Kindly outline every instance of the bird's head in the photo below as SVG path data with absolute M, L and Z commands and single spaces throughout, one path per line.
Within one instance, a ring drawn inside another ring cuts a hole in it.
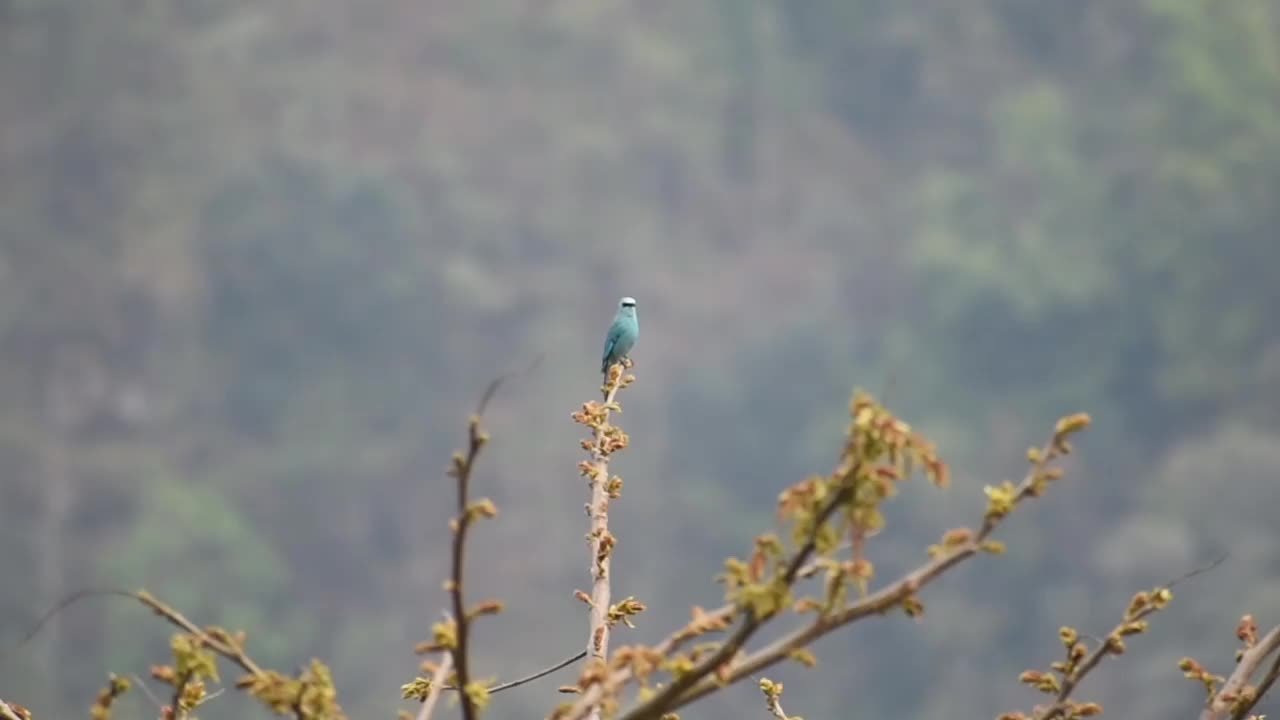
M 635 299 L 631 297 L 623 297 L 619 302 L 619 312 L 627 314 L 634 314 L 636 309 L 637 304 Z

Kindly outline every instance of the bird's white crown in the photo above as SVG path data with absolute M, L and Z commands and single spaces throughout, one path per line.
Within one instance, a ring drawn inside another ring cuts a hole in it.
M 620 301 L 620 307 L 635 307 L 637 303 L 635 299 L 629 296 L 627 297 L 623 297 Z

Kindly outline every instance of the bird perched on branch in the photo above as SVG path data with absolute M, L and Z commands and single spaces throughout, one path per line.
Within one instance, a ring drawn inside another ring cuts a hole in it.
M 624 297 L 620 300 L 617 313 L 609 329 L 605 340 L 602 361 L 602 372 L 607 374 L 610 366 L 627 357 L 637 341 L 639 330 L 635 299 L 631 297 Z

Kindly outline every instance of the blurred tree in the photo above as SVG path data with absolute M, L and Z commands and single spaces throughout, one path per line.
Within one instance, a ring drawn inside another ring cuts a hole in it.
M 338 189 L 326 174 L 277 157 L 252 176 L 231 179 L 211 197 L 203 214 L 201 256 L 211 290 L 206 337 L 209 345 L 223 360 L 227 392 L 222 398 L 232 425 L 254 434 L 274 431 L 284 415 L 297 412 L 302 394 L 315 386 L 331 388 L 339 409 L 356 429 L 366 422 L 390 428 L 425 405 L 429 386 L 419 379 L 439 372 L 443 349 L 431 339 L 445 336 L 432 268 L 421 251 L 422 241 L 409 230 L 412 224 L 394 190 L 370 180 L 353 182 Z

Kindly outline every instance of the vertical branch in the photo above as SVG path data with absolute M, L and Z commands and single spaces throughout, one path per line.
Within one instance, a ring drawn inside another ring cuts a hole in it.
M 624 377 L 625 367 L 621 362 L 609 367 L 603 389 L 604 403 L 588 402 L 572 417 L 593 430 L 592 440 L 582 442 L 591 458 L 579 465 L 580 471 L 587 478 L 590 494 L 587 510 L 590 528 L 588 536 L 590 551 L 592 586 L 587 602 L 589 606 L 589 629 L 587 652 L 589 660 L 602 664 L 607 660 L 610 626 L 611 592 L 611 556 L 616 540 L 608 526 L 609 502 L 619 496 L 622 484 L 621 478 L 609 477 L 609 458 L 613 453 L 626 447 L 629 441 L 624 432 L 610 423 L 610 411 L 621 409 L 615 400 L 620 389 L 630 384 L 634 376 Z M 601 707 L 597 705 L 591 709 L 589 717 L 598 719 Z
M 479 616 L 501 613 L 503 606 L 499 600 L 485 600 L 468 609 L 464 596 L 465 544 L 468 530 L 478 520 L 496 517 L 498 511 L 495 504 L 487 498 L 472 500 L 470 496 L 470 482 L 479 453 L 491 437 L 481 426 L 481 419 L 488 403 L 501 385 L 511 374 L 498 377 L 489 384 L 468 423 L 467 450 L 454 453 L 447 475 L 456 480 L 457 496 L 457 515 L 449 521 L 453 536 L 451 552 L 451 572 L 444 585 L 451 598 L 452 616 L 432 626 L 433 640 L 419 644 L 414 651 L 419 653 L 440 652 L 445 655 L 435 669 L 432 680 L 419 679 L 401 688 L 406 698 L 413 697 L 425 702 L 418 717 L 424 718 L 429 716 L 441 690 L 451 688 L 444 683 L 448 680 L 449 665 L 453 665 L 454 681 L 452 687 L 459 690 L 459 699 L 464 720 L 475 720 L 489 701 L 490 691 L 484 684 L 471 681 L 469 662 L 469 638 L 471 622 Z M 532 370 L 537 364 L 536 360 L 525 372 Z
M 468 427 L 468 448 L 466 454 L 456 453 L 449 474 L 457 480 L 457 501 L 458 515 L 450 522 L 453 533 L 451 577 L 447 584 L 452 600 L 455 628 L 455 637 L 449 646 L 457 678 L 457 685 L 461 690 L 459 696 L 464 720 L 474 720 L 477 716 L 477 699 L 471 686 L 468 661 L 468 642 L 470 617 L 465 604 L 463 589 L 466 532 L 479 514 L 487 514 L 481 506 L 472 507 L 469 496 L 470 479 L 476 458 L 490 437 L 480 428 L 480 413 L 486 403 L 482 402 L 480 409 L 471 417 Z M 488 400 L 497 385 L 496 381 L 485 394 L 484 401 Z
M 222 629 L 210 628 L 211 632 L 204 631 L 175 609 L 163 603 L 144 590 L 134 593 L 121 593 L 135 599 L 155 613 L 199 640 L 200 644 L 239 666 L 252 678 L 263 677 L 268 675 L 244 650 L 242 637 L 234 637 Z
M 607 658 L 608 640 L 607 612 L 611 599 L 610 571 L 611 567 L 611 550 L 615 540 L 608 528 L 609 497 L 605 487 L 608 474 L 608 456 L 603 452 L 607 424 L 596 429 L 596 445 L 592 452 L 592 460 L 596 464 L 597 474 L 589 476 L 590 497 L 588 510 L 590 527 L 589 535 L 592 564 L 592 580 L 590 616 L 590 633 L 587 649 L 589 657 L 603 661 Z M 606 392 L 606 405 L 613 402 L 617 389 L 616 385 Z

